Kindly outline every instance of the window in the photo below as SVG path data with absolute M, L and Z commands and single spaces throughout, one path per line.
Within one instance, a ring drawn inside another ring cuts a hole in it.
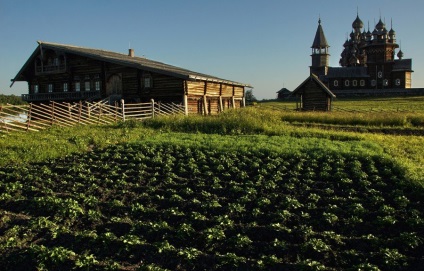
M 365 86 L 365 80 L 360 80 L 360 86 L 363 86 L 361 87 Z
M 53 92 L 53 84 L 48 84 L 48 91 L 49 93 Z
M 383 80 L 383 85 L 386 86 L 388 86 L 388 80 L 386 79 Z
M 79 92 L 80 90 L 80 82 L 75 82 L 75 91 Z
M 395 82 L 396 86 L 400 86 L 401 82 L 401 80 L 400 79 L 396 79 Z
M 349 80 L 345 80 L 345 82 L 344 82 L 346 87 L 348 87 L 350 84 Z
M 376 82 L 377 84 L 376 80 L 372 80 L 371 82 L 371 86 L 374 86 L 372 87 L 376 86 Z
M 40 85 L 36 84 L 34 85 L 33 86 L 33 91 L 35 94 L 39 92 L 39 86 Z
M 356 87 L 357 85 L 357 80 L 353 80 L 352 83 L 352 85 Z
M 153 86 L 153 81 L 152 76 L 148 73 L 144 73 L 142 77 L 141 83 L 143 88 L 148 89 L 148 88 L 152 88 Z
M 150 77 L 146 77 L 145 79 L 144 77 L 144 88 L 150 88 L 151 86 L 151 78 Z
M 100 91 L 100 85 L 101 87 L 100 81 L 96 80 L 98 81 L 95 81 L 95 89 L 96 91 Z
M 64 92 L 68 92 L 68 83 L 63 83 L 63 90 Z
M 338 85 L 338 80 L 334 80 L 333 84 L 336 88 Z
M 85 91 L 90 91 L 90 81 L 85 81 Z
M 55 66 L 59 66 L 59 60 L 57 57 L 53 59 L 53 65 Z

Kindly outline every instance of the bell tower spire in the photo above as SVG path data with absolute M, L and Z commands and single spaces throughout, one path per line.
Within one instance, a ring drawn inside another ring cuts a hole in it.
M 310 67 L 310 73 L 318 76 L 327 74 L 329 63 L 329 53 L 328 48 L 330 47 L 327 42 L 323 29 L 321 25 L 321 19 L 319 16 L 318 26 L 313 43 L 311 47 L 312 51 L 311 58 L 312 56 L 312 64 Z

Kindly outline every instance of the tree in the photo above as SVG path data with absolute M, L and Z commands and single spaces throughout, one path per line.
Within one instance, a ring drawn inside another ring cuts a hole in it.
M 245 95 L 245 99 L 246 103 L 250 103 L 255 102 L 257 101 L 256 97 L 253 95 L 253 91 L 252 89 L 248 89 L 247 91 L 246 89 Z

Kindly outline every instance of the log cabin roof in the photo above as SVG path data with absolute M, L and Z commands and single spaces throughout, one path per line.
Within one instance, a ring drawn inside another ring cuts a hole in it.
M 129 55 L 105 50 L 55 43 L 38 41 L 39 45 L 12 81 L 12 86 L 14 81 L 25 81 L 25 80 L 22 74 L 28 66 L 35 58 L 39 54 L 42 49 L 50 49 L 60 51 L 66 53 L 78 55 L 98 60 L 135 68 L 167 75 L 193 81 L 209 81 L 228 84 L 237 86 L 252 87 L 251 85 L 247 84 L 224 79 L 202 73 L 197 72 L 160 62 L 148 59 L 144 57 L 130 56 Z
M 275 93 L 287 94 L 291 94 L 292 92 L 286 88 L 283 88 L 281 89 Z
M 292 95 L 294 95 L 301 90 L 306 83 L 311 80 L 315 81 L 322 90 L 328 95 L 333 98 L 337 97 L 336 96 L 335 94 L 331 92 L 331 91 L 316 75 L 312 74 L 307 78 L 294 90 L 293 89 Z

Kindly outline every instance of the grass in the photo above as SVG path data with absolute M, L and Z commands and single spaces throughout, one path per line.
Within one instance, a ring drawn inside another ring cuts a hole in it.
M 179 117 L 166 117 L 153 119 L 142 122 L 135 122 L 131 121 L 110 126 L 81 126 L 73 128 L 57 127 L 35 133 L 14 133 L 13 136 L 5 134 L 0 137 L 0 165 L 35 162 L 65 156 L 73 153 L 84 152 L 117 144 L 142 141 L 162 141 L 166 142 L 181 141 L 187 141 L 193 144 L 211 144 L 217 146 L 244 148 L 255 148 L 259 146 L 270 146 L 286 142 L 306 146 L 319 143 L 325 148 L 331 148 L 343 142 L 360 143 L 369 148 L 381 148 L 380 155 L 388 155 L 405 168 L 408 175 L 411 179 L 420 183 L 424 183 L 421 176 L 424 176 L 424 159 L 422 155 L 424 151 L 424 137 L 404 134 L 395 135 L 381 133 L 378 129 L 388 129 L 395 127 L 402 130 L 411 129 L 419 132 L 423 130 L 422 115 L 418 113 L 409 117 L 414 117 L 418 120 L 413 124 L 406 120 L 398 121 L 381 117 L 367 115 L 359 126 L 359 132 L 347 131 L 337 126 L 341 123 L 354 126 L 359 117 L 353 114 L 344 114 L 340 117 L 336 114 L 289 112 L 283 112 L 260 108 L 248 108 L 241 110 L 231 110 L 217 116 L 205 118 L 201 116 Z M 311 123 L 338 124 L 331 128 L 298 126 L 302 124 Z M 378 127 L 377 133 L 371 133 L 366 130 L 372 127 Z M 382 116 L 389 116 L 381 112 Z M 287 147 L 288 152 L 293 149 Z
M 424 113 L 424 96 L 410 96 L 405 97 L 377 97 L 355 98 L 335 98 L 332 104 L 334 111 L 374 112 L 407 112 Z M 270 101 L 259 102 L 255 105 L 262 107 L 282 110 L 296 110 L 296 101 L 280 101 L 272 100 Z
M 424 223 L 422 198 L 424 194 L 424 137 L 405 133 L 420 133 L 423 129 L 422 113 L 384 112 L 360 115 L 349 113 L 317 113 L 280 111 L 260 106 L 228 111 L 217 116 L 177 116 L 156 118 L 141 122 L 131 121 L 104 126 L 55 127 L 39 132 L 0 134 L 0 233 L 0 269 L 78 270 L 177 270 L 231 269 L 272 270 L 406 270 L 421 266 L 424 261 L 421 251 L 424 247 Z M 386 134 L 389 129 L 396 134 Z

